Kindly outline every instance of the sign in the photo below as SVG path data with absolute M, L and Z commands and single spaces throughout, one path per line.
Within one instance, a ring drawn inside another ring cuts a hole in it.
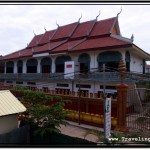
M 72 68 L 72 64 L 68 64 L 67 63 L 66 68 Z
M 68 61 L 66 62 L 65 63 L 65 71 L 64 78 L 67 79 L 74 79 L 74 74 L 75 70 L 74 61 Z
M 111 130 L 111 98 L 106 98 L 105 107 L 105 126 L 104 124 L 105 132 L 105 138 L 109 138 L 111 134 L 110 132 Z

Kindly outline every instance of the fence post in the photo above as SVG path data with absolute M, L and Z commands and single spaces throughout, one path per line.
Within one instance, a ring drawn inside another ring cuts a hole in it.
M 115 130 L 124 132 L 127 131 L 128 131 L 126 124 L 126 109 L 127 97 L 127 93 L 128 85 L 123 83 L 119 84 L 116 86 L 117 90 L 117 128 L 116 126 Z

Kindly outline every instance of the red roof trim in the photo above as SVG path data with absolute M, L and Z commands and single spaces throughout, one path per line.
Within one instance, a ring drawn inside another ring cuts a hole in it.
M 103 20 L 96 22 L 89 36 L 92 37 L 98 37 L 98 36 L 110 34 L 110 31 L 113 25 L 116 18 L 117 17 L 112 17 L 114 18 L 111 18 Z
M 78 25 L 74 33 L 72 34 L 71 39 L 77 39 L 85 37 L 87 37 L 90 33 L 96 21 L 94 20 L 90 20 L 92 21 L 85 22 L 78 24 Z
M 61 39 L 65 39 L 71 36 L 71 35 L 77 26 L 78 24 L 78 22 L 77 22 L 63 26 L 59 27 L 58 28 L 56 32 L 52 38 L 51 37 L 51 41 L 56 41 Z
M 38 45 L 42 45 L 48 43 L 55 33 L 57 29 L 55 30 L 46 31 L 45 33 L 41 38 L 38 44 Z
M 83 42 L 79 45 L 72 49 L 72 51 L 84 50 L 84 49 L 88 50 L 89 49 L 101 48 L 104 47 L 102 48 L 106 47 L 115 46 L 125 45 L 129 44 L 129 42 L 121 41 L 123 40 L 116 39 L 112 37 L 102 37 L 104 38 L 100 38 L 88 39 L 87 40 Z
M 76 40 L 68 41 L 62 44 L 51 51 L 50 53 L 60 52 L 65 51 L 71 51 L 72 49 L 73 48 L 83 42 L 85 39 L 81 39 L 83 40 Z
M 63 41 L 61 41 L 51 42 L 39 47 L 35 48 L 35 51 L 33 52 L 34 54 L 37 53 L 48 52 L 61 45 L 67 41 L 65 40 Z

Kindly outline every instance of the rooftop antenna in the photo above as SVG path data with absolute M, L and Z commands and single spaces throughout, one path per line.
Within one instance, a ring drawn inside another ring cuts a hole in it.
M 82 12 L 81 15 L 79 19 L 78 20 L 79 23 L 82 17 Z
M 59 28 L 59 24 L 58 24 L 56 19 L 56 24 Z
M 134 35 L 132 34 L 131 39 L 132 43 L 134 40 Z
M 44 27 L 45 33 L 47 31 L 45 27 L 45 24 Z
M 121 9 L 119 13 L 118 12 L 117 17 L 119 16 L 122 11 L 122 6 Z
M 100 13 L 96 16 L 96 20 L 97 20 L 101 13 L 100 9 L 99 12 Z

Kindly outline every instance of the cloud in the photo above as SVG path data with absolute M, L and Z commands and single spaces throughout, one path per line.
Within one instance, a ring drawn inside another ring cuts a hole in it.
M 45 32 L 44 27 L 45 26 L 47 30 L 57 29 L 56 20 L 60 26 L 74 22 L 78 21 L 79 17 L 82 15 L 81 22 L 87 21 L 95 19 L 99 12 L 100 9 L 101 14 L 97 20 L 107 19 L 105 18 L 115 17 L 120 10 L 121 5 L 105 5 L 99 4 L 97 5 L 0 5 L 0 14 L 1 18 L 0 23 L 0 55 L 5 55 L 23 48 L 31 41 L 34 35 L 33 30 L 36 34 L 40 34 Z M 122 12 L 119 16 L 119 23 L 122 35 L 129 38 L 130 38 L 133 32 L 134 36 L 134 43 L 150 54 L 149 45 L 149 38 L 150 32 L 149 28 L 150 24 L 149 15 L 150 17 L 150 5 L 122 5 Z

